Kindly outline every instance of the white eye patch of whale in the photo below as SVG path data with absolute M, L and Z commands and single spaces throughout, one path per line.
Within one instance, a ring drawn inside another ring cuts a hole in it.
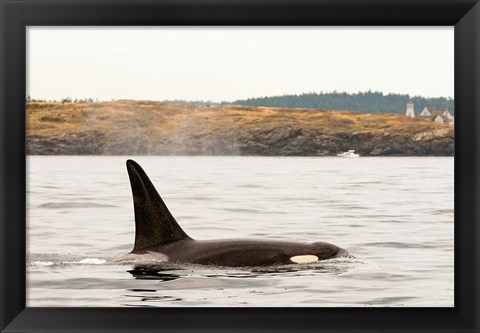
M 290 262 L 291 261 L 294 263 L 300 264 L 307 263 L 312 263 L 318 261 L 319 258 L 317 256 L 313 255 L 300 255 L 298 256 L 294 256 L 290 258 Z

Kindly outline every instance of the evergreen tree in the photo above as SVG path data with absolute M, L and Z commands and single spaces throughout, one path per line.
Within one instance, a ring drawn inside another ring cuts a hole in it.
M 405 114 L 406 110 L 406 105 L 409 100 L 413 100 L 415 113 L 417 115 L 422 111 L 425 106 L 431 106 L 439 108 L 449 107 L 447 108 L 454 116 L 454 99 L 442 97 L 428 99 L 421 96 L 413 96 L 398 94 L 389 94 L 385 95 L 380 92 L 372 92 L 372 91 L 349 94 L 344 92 L 340 93 L 335 91 L 330 93 L 305 93 L 298 95 L 288 95 L 267 97 L 251 98 L 244 100 L 237 100 L 229 104 L 236 104 L 254 106 L 264 106 L 294 108 L 309 108 L 328 109 L 349 110 L 370 113 L 384 113 Z

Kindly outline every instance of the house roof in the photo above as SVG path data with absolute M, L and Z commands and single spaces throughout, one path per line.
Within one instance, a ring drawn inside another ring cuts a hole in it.
M 440 115 L 446 111 L 448 111 L 449 110 L 445 107 L 444 109 L 440 109 L 435 107 L 425 107 L 432 115 L 434 117 L 438 115 Z
M 445 122 L 449 122 L 453 121 L 451 120 L 445 116 L 441 114 L 435 114 L 431 116 L 420 115 L 416 118 L 423 119 L 434 121 L 437 116 L 440 116 L 443 120 Z

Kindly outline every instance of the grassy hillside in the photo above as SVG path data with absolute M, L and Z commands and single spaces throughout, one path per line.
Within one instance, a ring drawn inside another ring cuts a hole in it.
M 203 155 L 331 155 L 346 149 L 356 149 L 363 155 L 453 155 L 453 126 L 391 114 L 372 114 L 333 110 L 279 108 L 232 105 L 209 105 L 177 104 L 148 101 L 119 100 L 110 102 L 86 103 L 59 103 L 33 102 L 27 104 L 27 154 L 151 154 L 168 155 L 172 154 Z

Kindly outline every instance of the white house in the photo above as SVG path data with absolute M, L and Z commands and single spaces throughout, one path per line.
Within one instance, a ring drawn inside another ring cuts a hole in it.
M 454 123 L 454 118 L 450 113 L 448 110 L 448 107 L 443 108 L 445 109 L 441 109 L 434 107 L 426 106 L 419 115 L 417 118 L 430 120 L 436 122 L 452 124 Z

